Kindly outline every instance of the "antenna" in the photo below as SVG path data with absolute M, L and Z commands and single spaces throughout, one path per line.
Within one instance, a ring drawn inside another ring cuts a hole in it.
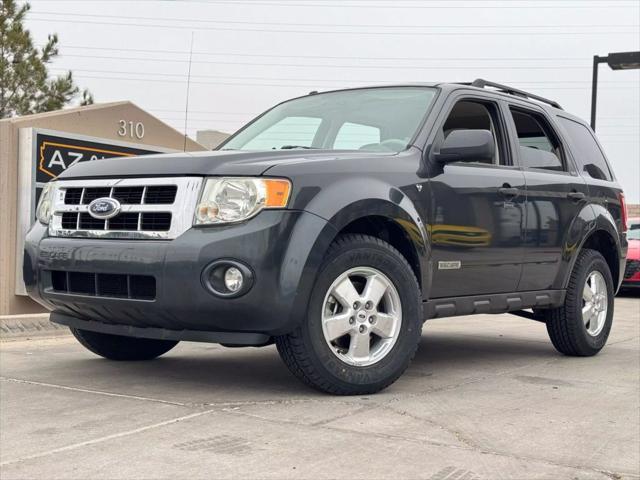
M 183 152 L 184 150 L 186 153 L 187 139 L 188 111 L 189 107 L 190 78 L 191 75 L 192 57 L 194 41 L 194 33 L 192 30 L 191 35 L 191 41 L 189 55 L 188 72 L 186 92 L 185 112 L 184 131 L 184 139 Z

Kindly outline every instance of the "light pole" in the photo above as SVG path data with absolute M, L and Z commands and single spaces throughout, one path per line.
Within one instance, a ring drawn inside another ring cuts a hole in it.
M 600 63 L 607 63 L 612 70 L 617 70 L 640 69 L 640 51 L 636 51 L 634 52 L 626 52 L 610 53 L 606 56 L 603 57 L 596 55 L 593 58 L 592 89 L 591 112 L 591 127 L 595 132 L 596 120 L 597 86 L 598 76 L 598 67 Z

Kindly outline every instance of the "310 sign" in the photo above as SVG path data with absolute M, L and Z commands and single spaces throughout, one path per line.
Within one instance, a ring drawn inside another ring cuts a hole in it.
M 145 128 L 143 122 L 137 122 L 129 121 L 122 119 L 118 121 L 119 127 L 117 132 L 119 136 L 140 139 L 144 138 L 145 132 Z

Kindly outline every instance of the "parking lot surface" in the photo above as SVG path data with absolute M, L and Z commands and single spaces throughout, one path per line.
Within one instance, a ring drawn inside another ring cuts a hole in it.
M 364 397 L 331 397 L 308 389 L 287 372 L 274 347 L 230 349 L 216 345 L 184 343 L 159 360 L 140 363 L 113 363 L 91 355 L 69 336 L 5 342 L 0 345 L 0 478 L 4 479 L 30 478 L 181 479 L 214 478 L 422 478 L 431 480 L 516 478 L 521 479 L 612 479 L 640 477 L 640 298 L 617 298 L 613 330 L 607 347 L 594 358 L 568 358 L 555 353 L 543 324 L 508 315 L 464 317 L 426 322 L 419 351 L 411 367 L 398 382 L 380 394 Z

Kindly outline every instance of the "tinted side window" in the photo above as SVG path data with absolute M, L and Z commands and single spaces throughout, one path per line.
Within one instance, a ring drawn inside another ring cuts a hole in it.
M 551 128 L 543 117 L 534 113 L 526 112 L 519 109 L 512 108 L 510 109 L 515 126 L 520 147 L 520 158 L 524 167 L 529 168 L 537 168 L 558 171 L 564 171 L 563 167 L 561 147 Z
M 566 131 L 571 141 L 571 150 L 580 169 L 593 178 L 604 180 L 612 180 L 612 175 L 603 154 L 589 129 L 583 125 L 572 120 L 562 117 L 558 117 L 560 123 Z
M 444 139 L 452 132 L 456 130 L 486 130 L 491 132 L 496 143 L 495 156 L 492 160 L 482 162 L 497 165 L 507 165 L 507 157 L 505 153 L 504 140 L 497 106 L 490 102 L 485 102 L 469 100 L 461 100 L 455 104 L 448 116 L 442 128 Z

